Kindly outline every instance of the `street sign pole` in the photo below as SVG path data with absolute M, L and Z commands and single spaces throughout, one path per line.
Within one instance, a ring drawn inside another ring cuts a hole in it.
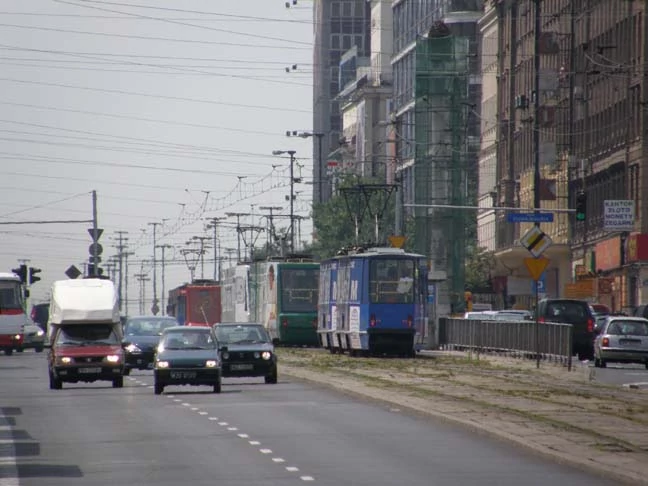
M 540 359 L 539 330 L 539 314 L 538 310 L 539 298 L 538 284 L 538 280 L 536 280 L 535 287 L 535 341 L 536 363 L 536 368 L 539 369 L 540 367 Z

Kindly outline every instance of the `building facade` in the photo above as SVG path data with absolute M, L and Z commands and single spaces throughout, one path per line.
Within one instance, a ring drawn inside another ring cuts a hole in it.
M 545 252 L 551 263 L 540 281 L 540 293 L 549 297 L 566 296 L 602 301 L 617 310 L 628 310 L 646 298 L 643 282 L 648 285 L 648 272 L 642 265 L 644 233 L 648 232 L 647 203 L 641 195 L 648 185 L 646 167 L 646 52 L 645 1 L 612 2 L 595 0 L 545 0 L 539 3 L 539 13 L 533 0 L 491 0 L 481 23 L 485 36 L 488 26 L 496 25 L 498 38 L 496 113 L 493 119 L 497 131 L 495 184 L 492 190 L 495 206 L 533 208 L 538 195 L 543 209 L 554 214 L 553 222 L 540 225 L 554 242 Z M 481 216 L 479 223 L 480 244 L 490 249 L 494 247 L 498 261 L 497 280 L 509 303 L 531 304 L 533 291 L 523 260 L 530 255 L 517 241 L 534 223 L 511 223 L 507 210 Z M 632 202 L 635 212 L 627 231 L 616 231 L 605 214 L 605 206 L 619 200 Z M 492 182 L 486 169 L 489 132 L 483 129 L 480 183 L 480 195 L 484 205 Z M 577 194 L 583 192 L 587 200 L 586 217 L 582 221 L 563 211 L 575 207 Z M 484 110 L 492 94 L 489 88 L 481 102 Z
M 321 140 L 322 145 L 321 153 L 326 156 L 320 157 L 320 148 L 313 144 L 313 203 L 327 202 L 331 194 L 331 183 L 327 176 L 328 154 L 338 149 L 342 130 L 341 109 L 335 98 L 340 90 L 339 81 L 339 68 L 342 55 L 354 46 L 358 48 L 358 55 L 362 57 L 370 57 L 370 4 L 365 0 L 314 0 L 313 102 L 313 132 L 325 134 Z

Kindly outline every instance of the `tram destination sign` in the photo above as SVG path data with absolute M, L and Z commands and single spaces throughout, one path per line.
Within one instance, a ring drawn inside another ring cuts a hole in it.
M 617 232 L 634 231 L 635 212 L 634 201 L 630 200 L 604 200 L 604 231 Z

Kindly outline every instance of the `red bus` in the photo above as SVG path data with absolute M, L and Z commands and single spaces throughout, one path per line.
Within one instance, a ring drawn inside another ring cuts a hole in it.
M 168 295 L 167 314 L 174 317 L 181 325 L 194 326 L 210 326 L 221 321 L 221 286 L 215 280 L 195 280 L 191 283 L 182 285 L 169 291 Z

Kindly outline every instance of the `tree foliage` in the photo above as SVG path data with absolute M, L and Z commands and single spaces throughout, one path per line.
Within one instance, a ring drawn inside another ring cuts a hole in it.
M 361 183 L 370 185 L 373 181 L 364 179 L 360 183 L 357 177 L 349 176 L 342 180 L 338 186 L 339 190 L 326 203 L 314 205 L 312 215 L 316 236 L 313 243 L 312 250 L 315 255 L 320 258 L 327 258 L 335 254 L 341 247 L 357 243 L 362 244 L 386 244 L 387 235 L 391 235 L 394 219 L 395 193 L 386 201 L 387 193 L 372 192 L 368 202 L 364 195 L 344 195 L 344 189 L 354 187 Z M 382 212 L 382 216 L 379 220 L 379 236 L 377 242 L 375 235 L 375 215 Z M 356 231 L 354 217 L 358 217 L 358 236 L 356 242 Z
M 491 285 L 491 279 L 492 271 L 495 267 L 495 258 L 494 253 L 476 245 L 476 243 L 471 243 L 468 247 L 466 252 L 465 271 L 465 285 L 467 290 L 476 291 L 489 289 Z

